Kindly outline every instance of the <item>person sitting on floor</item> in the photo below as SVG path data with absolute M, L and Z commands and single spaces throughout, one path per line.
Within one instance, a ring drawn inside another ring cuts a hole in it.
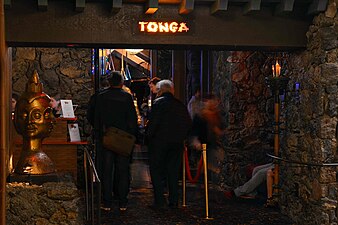
M 272 184 L 271 180 L 272 176 L 272 171 L 274 167 L 274 163 L 269 163 L 267 164 L 261 165 L 254 168 L 253 170 L 251 179 L 241 186 L 238 187 L 233 190 L 225 192 L 225 198 L 230 199 L 234 197 L 240 197 L 255 198 L 257 194 L 257 190 L 258 186 L 264 182 L 267 182 L 267 178 L 269 173 L 269 185 L 267 185 L 268 193 L 269 194 L 268 198 L 272 197 Z

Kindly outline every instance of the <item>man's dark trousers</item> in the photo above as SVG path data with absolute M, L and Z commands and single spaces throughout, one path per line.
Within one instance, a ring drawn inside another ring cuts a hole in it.
M 169 191 L 169 204 L 176 205 L 178 204 L 178 188 L 179 170 L 182 159 L 183 149 L 183 143 L 166 143 L 162 141 L 151 140 L 149 144 L 149 157 L 150 171 L 154 192 L 155 201 L 154 204 L 161 207 L 165 205 L 164 191 L 163 182 L 164 174 L 168 175 L 167 176 L 168 185 Z
M 104 153 L 103 158 L 103 202 L 105 207 L 111 207 L 113 199 L 112 194 L 116 190 L 118 195 L 119 203 L 119 207 L 125 207 L 128 201 L 127 196 L 129 192 L 130 180 L 130 157 L 121 156 L 109 150 L 103 149 Z M 112 182 L 113 176 L 115 180 Z

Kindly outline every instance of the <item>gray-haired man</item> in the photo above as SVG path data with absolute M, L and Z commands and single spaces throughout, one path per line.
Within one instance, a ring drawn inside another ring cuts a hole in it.
M 191 125 L 191 120 L 189 114 L 185 105 L 174 97 L 174 84 L 169 80 L 162 80 L 156 84 L 158 91 L 158 97 L 154 102 L 149 122 L 148 134 L 149 142 L 149 153 L 150 171 L 154 192 L 154 206 L 157 208 L 165 207 L 166 201 L 163 194 L 163 184 L 164 174 L 167 174 L 167 178 L 169 191 L 169 207 L 178 207 L 178 185 L 179 169 L 181 161 L 185 138 L 186 138 Z

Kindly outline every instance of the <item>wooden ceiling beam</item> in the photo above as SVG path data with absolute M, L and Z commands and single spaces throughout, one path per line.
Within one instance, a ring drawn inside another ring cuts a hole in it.
M 85 0 L 75 0 L 75 11 L 79 12 L 83 12 L 85 7 Z
M 149 67 L 147 62 L 145 63 L 144 63 L 145 61 L 136 55 L 127 54 L 127 51 L 120 49 L 114 49 L 113 53 L 117 56 L 117 57 L 122 58 L 122 54 L 124 57 L 123 57 L 126 62 L 132 66 L 135 67 L 140 68 L 138 69 L 142 68 L 142 70 L 147 70 L 148 72 L 150 68 Z
M 259 11 L 261 8 L 261 0 L 249 0 L 249 2 L 245 4 L 243 12 L 243 14 L 249 14 L 251 12 L 255 11 Z
M 117 12 L 122 9 L 122 0 L 112 0 L 112 12 L 116 13 Z
M 313 0 L 311 4 L 308 9 L 308 14 L 312 15 L 313 14 L 317 14 L 317 13 L 325 11 L 327 7 L 328 1 L 329 0 Z
M 214 14 L 221 11 L 226 11 L 228 8 L 228 0 L 217 0 L 212 4 L 210 12 L 212 14 Z
M 275 14 L 278 15 L 280 15 L 288 13 L 293 11 L 294 4 L 295 0 L 283 0 L 276 6 L 275 10 Z
M 147 0 L 145 14 L 153 14 L 158 10 L 158 6 L 159 4 L 158 0 Z
M 48 0 L 38 0 L 38 10 L 41 11 L 47 11 L 48 4 Z
M 189 14 L 192 10 L 193 12 L 194 6 L 194 0 L 182 0 L 182 1 L 179 7 L 179 14 Z

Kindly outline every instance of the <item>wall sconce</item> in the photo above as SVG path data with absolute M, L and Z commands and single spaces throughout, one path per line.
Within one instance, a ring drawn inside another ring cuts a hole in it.
M 278 60 L 274 61 L 270 68 L 271 68 L 271 75 L 273 76 L 266 77 L 266 81 L 268 86 L 272 92 L 273 95 L 283 95 L 287 89 L 289 78 L 284 75 L 282 71 L 286 71 L 285 70 L 280 63 L 280 60 L 276 59 Z

